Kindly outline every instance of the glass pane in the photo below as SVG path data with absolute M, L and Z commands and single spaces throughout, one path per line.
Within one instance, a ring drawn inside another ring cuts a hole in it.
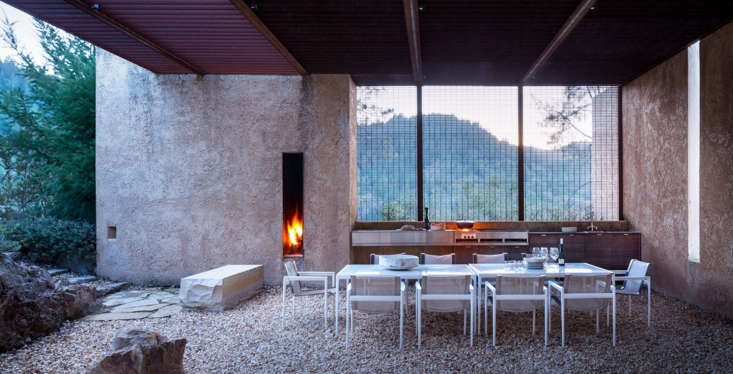
M 380 221 L 417 220 L 417 178 L 416 133 L 417 94 L 416 87 L 391 87 L 359 86 L 357 90 L 357 175 L 358 210 L 357 219 L 361 221 Z
M 445 86 L 424 86 L 423 91 L 423 145 L 424 205 L 430 208 L 431 220 L 448 220 L 469 219 L 485 221 L 518 220 L 517 199 L 517 156 L 518 120 L 517 87 Z
M 556 86 L 552 87 L 524 87 L 523 132 L 525 167 L 525 219 L 537 221 L 564 220 L 618 220 L 618 123 L 617 88 L 613 86 Z

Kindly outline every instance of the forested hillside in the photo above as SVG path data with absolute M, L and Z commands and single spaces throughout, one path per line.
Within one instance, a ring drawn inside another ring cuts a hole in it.
M 424 146 L 424 171 L 425 205 L 429 206 L 433 220 L 473 219 L 478 220 L 517 220 L 517 146 L 497 138 L 476 123 L 456 118 L 452 115 L 432 114 L 423 116 Z M 416 218 L 416 180 L 415 131 L 407 131 L 406 123 L 413 123 L 416 119 L 394 116 L 386 122 L 358 126 L 358 136 L 359 220 L 395 220 Z M 591 142 L 576 142 L 551 150 L 525 147 L 525 215 L 527 219 L 539 218 L 540 211 L 543 217 L 566 214 L 569 206 L 580 219 L 590 214 L 591 198 Z

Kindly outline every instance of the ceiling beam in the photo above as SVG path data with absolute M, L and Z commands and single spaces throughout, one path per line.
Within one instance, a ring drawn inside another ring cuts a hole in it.
M 417 0 L 403 0 L 403 4 L 408 41 L 410 52 L 410 58 L 412 66 L 412 76 L 415 83 L 422 84 L 424 79 L 423 68 L 423 64 L 421 50 L 421 44 L 419 24 L 418 5 Z
M 557 32 L 552 40 L 539 57 L 534 63 L 524 77 L 521 83 L 525 84 L 529 82 L 539 71 L 565 39 L 579 23 L 587 13 L 594 5 L 597 0 L 582 0 L 560 30 Z
M 243 0 L 229 0 L 240 12 L 260 33 L 264 37 L 268 40 L 271 44 L 293 67 L 300 74 L 306 74 L 306 70 L 269 29 Z
M 77 8 L 83 12 L 108 25 L 127 35 L 133 39 L 163 55 L 196 74 L 203 75 L 204 70 L 177 55 L 149 39 L 104 13 L 99 8 L 98 4 L 90 4 L 80 0 L 64 0 L 69 4 Z

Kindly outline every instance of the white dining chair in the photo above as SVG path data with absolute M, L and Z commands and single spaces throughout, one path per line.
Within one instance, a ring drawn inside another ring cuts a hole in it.
M 419 256 L 419 264 L 425 264 L 429 265 L 434 264 L 455 264 L 455 253 L 444 255 L 433 255 L 425 253 L 421 253 Z
M 599 311 L 605 308 L 611 307 L 612 325 L 612 345 L 615 346 L 616 342 L 616 291 L 613 282 L 614 274 L 610 273 L 606 275 L 566 275 L 563 286 L 552 280 L 548 282 L 551 290 L 551 298 L 560 306 L 561 316 L 562 346 L 565 346 L 565 310 L 569 311 L 596 312 L 596 332 L 599 332 Z M 548 326 L 551 326 L 551 312 L 549 316 Z
M 623 276 L 616 276 L 615 280 L 624 282 L 622 286 L 615 291 L 619 294 L 623 294 L 628 295 L 628 313 L 631 317 L 631 307 L 632 295 L 637 296 L 641 295 L 641 289 L 644 285 L 647 289 L 647 320 L 648 326 L 650 326 L 651 320 L 651 277 L 648 275 L 649 263 L 634 259 L 632 259 L 626 272 Z
M 496 263 L 505 263 L 506 253 L 494 254 L 483 254 L 473 253 L 472 257 L 473 263 L 477 264 Z
M 532 312 L 532 335 L 535 335 L 536 319 L 536 310 L 540 308 L 544 309 L 544 335 L 545 345 L 547 345 L 548 339 L 548 327 L 549 295 L 547 287 L 544 286 L 544 278 L 541 276 L 533 276 L 514 275 L 510 276 L 497 276 L 496 287 L 488 281 L 484 283 L 486 289 L 484 294 L 484 309 L 485 333 L 488 334 L 488 306 L 490 301 L 492 306 L 492 345 L 496 346 L 496 329 L 497 323 L 496 319 L 498 311 L 517 313 Z
M 423 309 L 431 312 L 448 313 L 463 312 L 463 334 L 466 335 L 466 324 L 467 314 L 470 314 L 470 346 L 473 346 L 473 337 L 475 322 L 475 291 L 472 282 L 472 276 L 468 275 L 444 275 L 437 274 L 424 276 L 415 284 L 416 290 L 416 316 L 418 347 L 421 347 L 422 327 L 422 313 Z
M 346 292 L 347 302 L 346 325 L 346 343 L 348 348 L 350 340 L 350 335 L 353 334 L 354 319 L 353 314 L 354 310 L 368 314 L 380 314 L 389 313 L 399 310 L 400 319 L 399 326 L 399 346 L 401 350 L 403 346 L 403 337 L 404 315 L 406 306 L 405 301 L 405 296 L 406 284 L 397 276 L 378 276 L 353 276 L 349 279 Z
M 329 294 L 335 294 L 335 274 L 332 272 L 308 271 L 299 271 L 295 262 L 290 260 L 284 262 L 284 266 L 286 270 L 286 274 L 283 278 L 282 287 L 282 327 L 285 328 L 285 316 L 286 292 L 288 288 L 291 290 L 292 300 L 292 313 L 295 314 L 296 308 L 295 298 L 301 296 L 307 296 L 316 295 L 322 293 L 324 298 L 324 329 L 328 326 L 327 320 L 328 298 Z M 323 282 L 323 289 L 306 289 L 306 282 Z M 332 286 L 329 288 L 329 279 Z

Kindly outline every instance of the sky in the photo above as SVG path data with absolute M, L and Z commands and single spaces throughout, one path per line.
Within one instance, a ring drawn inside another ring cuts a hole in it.
M 36 62 L 44 61 L 43 52 L 33 24 L 33 18 L 25 13 L 10 6 L 0 1 L 0 22 L 4 22 L 6 16 L 11 22 L 15 22 L 14 28 L 21 47 L 33 57 Z M 4 60 L 8 58 L 14 58 L 15 53 L 12 49 L 8 48 L 4 42 L 0 40 L 0 60 Z

